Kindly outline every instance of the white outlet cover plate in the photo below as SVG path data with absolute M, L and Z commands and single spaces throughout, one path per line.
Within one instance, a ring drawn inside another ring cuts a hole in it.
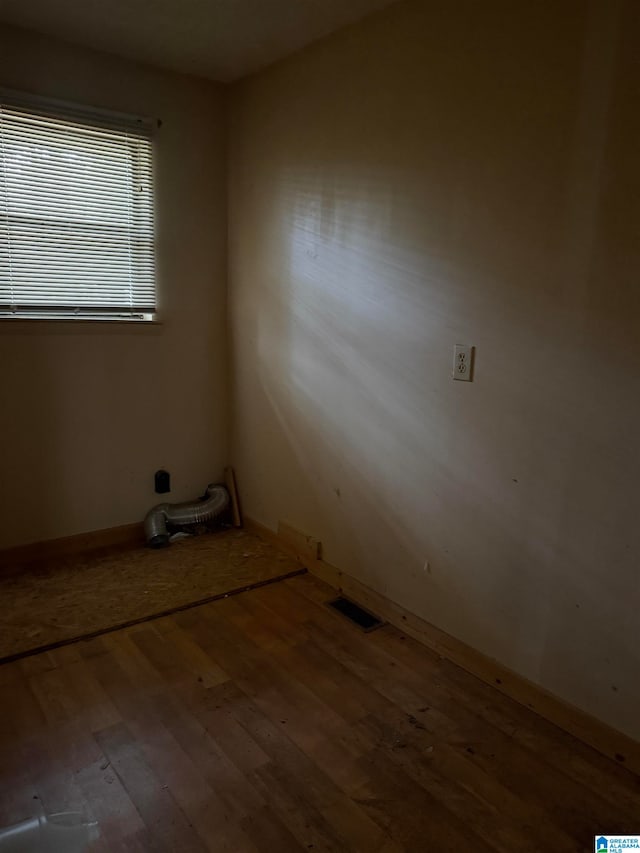
M 454 347 L 453 372 L 453 379 L 460 381 L 472 381 L 473 359 L 474 349 L 471 345 L 456 344 Z

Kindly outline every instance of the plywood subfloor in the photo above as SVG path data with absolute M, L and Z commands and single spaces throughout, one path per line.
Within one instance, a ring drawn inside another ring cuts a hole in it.
M 58 561 L 0 577 L 0 599 L 4 613 L 0 625 L 0 659 L 137 620 L 197 601 L 273 579 L 300 567 L 297 563 L 260 539 L 243 531 L 230 530 L 179 541 L 164 549 L 154 550 L 143 547 L 89 558 Z
M 540 853 L 583 853 L 593 849 L 593 835 L 638 833 L 640 784 L 637 777 L 389 626 L 365 635 L 323 604 L 333 592 L 308 574 L 78 644 L 0 667 L 0 827 L 31 815 L 36 796 L 47 811 L 79 808 L 100 822 L 101 836 L 92 853 L 135 851 L 234 851 L 238 853 L 341 853 L 423 853 Z

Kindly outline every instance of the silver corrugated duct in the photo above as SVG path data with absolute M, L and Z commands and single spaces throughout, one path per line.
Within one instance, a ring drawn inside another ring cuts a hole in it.
M 229 495 L 225 487 L 220 485 L 210 484 L 206 491 L 206 498 L 201 500 L 177 504 L 164 503 L 157 505 L 150 510 L 144 520 L 144 527 L 147 544 L 151 547 L 162 547 L 169 544 L 169 535 L 167 529 L 167 524 L 179 526 L 206 522 L 212 519 L 224 511 L 229 503 Z

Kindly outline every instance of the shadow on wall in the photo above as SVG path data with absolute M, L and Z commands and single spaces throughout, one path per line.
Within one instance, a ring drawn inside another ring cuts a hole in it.
M 15 527 L 28 527 L 30 518 L 48 518 L 55 514 L 54 501 L 54 483 L 58 488 L 58 493 L 64 489 L 64 473 L 63 460 L 50 450 L 60 441 L 61 420 L 56 416 L 55 384 L 51 381 L 51 368 L 37 337 L 30 337 L 29 346 L 21 348 L 19 357 L 12 359 L 8 345 L 3 360 L 3 400 L 0 409 L 0 432 L 4 447 L 2 468 L 4 484 L 17 484 L 9 493 L 4 487 L 0 493 L 0 511 L 3 518 Z M 17 329 L 6 322 L 1 330 L 0 352 L 8 342 L 8 336 Z M 38 470 L 38 479 L 27 479 L 24 475 L 25 469 Z M 29 440 L 25 440 L 25 423 L 30 425 L 32 432 Z
M 466 433 L 474 419 L 463 397 L 466 386 L 454 386 L 454 397 L 447 393 L 451 366 L 438 350 L 444 333 L 455 339 L 456 319 L 464 303 L 464 271 L 433 263 L 426 278 L 423 258 L 384 243 L 385 228 L 372 227 L 373 237 L 366 233 L 377 209 L 371 197 L 360 205 L 344 201 L 344 208 L 319 187 L 312 193 L 307 186 L 296 196 L 302 212 L 283 226 L 290 241 L 279 248 L 289 263 L 288 273 L 261 311 L 256 331 L 260 386 L 267 408 L 287 446 L 286 457 L 295 464 L 307 498 L 315 501 L 307 531 L 316 534 L 321 528 L 327 559 L 363 578 L 368 584 L 421 614 L 428 610 L 439 624 L 457 624 L 464 635 L 476 637 L 480 647 L 496 647 L 507 627 L 515 643 L 532 644 L 519 615 L 517 584 L 510 587 L 511 570 L 535 559 L 537 532 L 533 518 L 529 530 L 516 530 L 512 519 L 523 506 L 515 481 L 508 498 L 490 493 L 500 453 L 485 459 L 485 441 Z M 475 558 L 464 542 L 467 522 L 451 525 L 447 518 L 456 513 L 484 530 L 484 551 L 498 546 L 509 567 L 493 592 L 502 617 L 500 625 L 483 615 L 464 578 L 457 576 L 456 565 Z M 380 219 L 386 218 L 387 206 L 380 204 Z M 518 412 L 509 427 L 517 428 Z M 533 617 L 542 624 L 544 613 Z
M 442 628 L 636 737 L 640 693 L 634 677 L 640 657 L 631 641 L 639 592 L 631 553 L 640 546 L 632 499 L 640 471 L 625 449 L 633 444 L 629 381 L 639 391 L 637 375 L 620 378 L 620 352 L 638 367 L 631 309 L 639 304 L 631 275 L 616 265 L 622 251 L 635 271 L 640 259 L 626 222 L 616 227 L 615 203 L 639 213 L 627 185 L 634 166 L 628 137 L 633 38 L 618 40 L 616 6 L 592 5 L 593 16 L 581 37 L 565 44 L 566 32 L 532 32 L 526 50 L 478 27 L 476 57 L 467 43 L 439 57 L 435 84 L 408 46 L 398 68 L 381 56 L 375 68 L 365 63 L 366 97 L 331 55 L 282 83 L 287 70 L 276 70 L 274 84 L 258 83 L 268 103 L 261 118 L 260 167 L 243 151 L 247 207 L 255 259 L 240 271 L 237 301 L 251 360 L 236 339 L 241 388 L 236 391 L 249 510 L 273 512 L 323 541 L 326 559 Z M 451 352 L 456 341 L 478 346 L 476 381 L 470 385 L 450 381 Z M 295 94 L 320 78 L 331 96 L 313 91 L 297 100 Z M 403 75 L 427 81 L 419 102 Z M 277 101 L 284 85 L 294 91 L 285 107 Z
M 108 519 L 118 515 L 118 503 L 123 503 L 135 477 L 126 462 L 126 452 L 134 453 L 135 430 L 131 427 L 147 416 L 148 408 L 134 384 L 126 381 L 131 369 L 132 351 L 141 357 L 160 335 L 158 327 L 138 327 L 133 331 L 120 325 L 21 322 L 3 324 L 0 351 L 8 368 L 3 379 L 5 403 L 0 410 L 0 430 L 6 450 L 3 463 L 3 480 L 13 488 L 2 493 L 2 516 L 11 523 L 7 544 L 42 541 L 89 529 L 86 517 Z M 26 476 L 24 471 L 37 472 L 37 477 Z M 119 523 L 131 520 L 125 515 Z M 86 484 L 80 491 L 79 482 Z

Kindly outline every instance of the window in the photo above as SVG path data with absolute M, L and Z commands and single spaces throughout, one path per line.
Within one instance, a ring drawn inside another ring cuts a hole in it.
M 100 113 L 67 105 L 37 102 L 25 97 L 0 95 L 0 317 L 73 318 L 152 320 L 156 307 L 154 253 L 152 156 L 151 123 L 134 117 Z

